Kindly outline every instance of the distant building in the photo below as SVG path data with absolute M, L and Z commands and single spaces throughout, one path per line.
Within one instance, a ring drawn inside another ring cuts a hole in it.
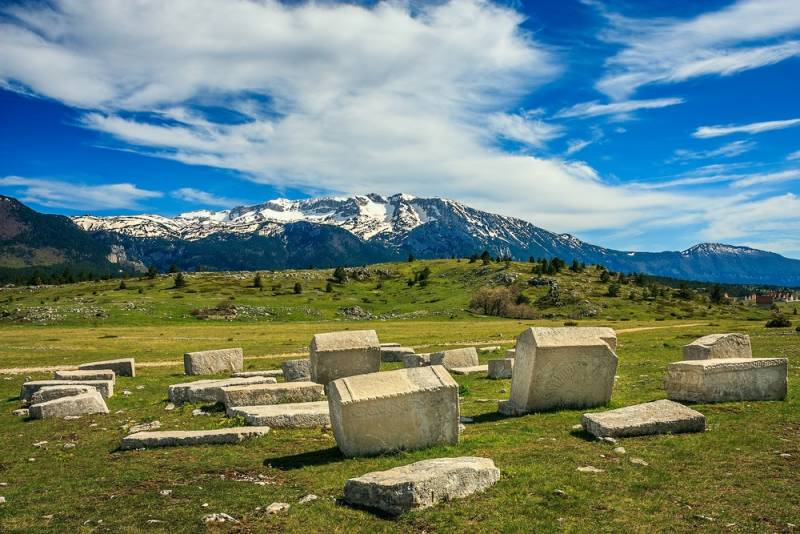
M 771 307 L 774 303 L 774 299 L 772 295 L 757 295 L 755 300 L 757 305 L 761 307 Z

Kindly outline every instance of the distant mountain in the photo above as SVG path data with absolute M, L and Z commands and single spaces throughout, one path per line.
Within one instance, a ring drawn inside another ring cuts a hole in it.
M 243 206 L 221 211 L 195 211 L 171 218 L 158 215 L 88 216 L 73 217 L 72 221 L 89 235 L 95 244 L 105 247 L 110 261 L 121 261 L 127 266 L 155 265 L 163 270 L 174 262 L 180 269 L 237 270 L 319 267 L 360 264 L 405 259 L 410 253 L 420 258 L 466 256 L 486 249 L 495 255 L 509 255 L 516 259 L 559 256 L 563 259 L 602 264 L 615 271 L 639 272 L 676 278 L 731 283 L 800 286 L 800 261 L 749 248 L 715 244 L 701 244 L 681 252 L 630 252 L 608 249 L 586 243 L 568 234 L 553 233 L 520 219 L 483 212 L 454 201 L 438 198 L 418 198 L 403 194 L 386 197 L 371 194 L 363 196 L 293 200 L 279 199 L 252 206 Z

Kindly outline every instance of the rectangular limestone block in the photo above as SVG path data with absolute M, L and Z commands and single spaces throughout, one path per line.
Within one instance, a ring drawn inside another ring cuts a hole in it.
M 274 428 L 301 428 L 324 427 L 330 427 L 329 406 L 327 401 L 310 402 L 253 406 L 232 407 L 227 409 L 227 416 L 232 417 L 240 416 L 244 418 L 247 424 L 253 426 L 268 426 Z
M 277 383 L 276 379 L 272 377 L 258 376 L 252 377 L 203 380 L 171 385 L 168 388 L 168 397 L 170 401 L 176 404 L 190 403 L 209 402 L 213 403 L 222 402 L 222 393 L 221 388 L 228 386 L 238 386 L 271 383 Z
M 68 416 L 77 416 L 95 414 L 107 414 L 109 411 L 101 394 L 95 389 L 86 393 L 58 398 L 40 403 L 31 405 L 29 409 L 29 416 L 33 419 L 56 418 L 62 418 Z
M 405 368 L 423 367 L 431 365 L 430 360 L 430 353 L 424 353 L 422 354 L 408 354 L 404 355 L 403 360 L 403 364 Z
M 724 334 L 713 334 L 702 337 L 683 347 L 683 360 L 690 360 L 724 359 L 729 358 L 752 358 L 752 350 L 749 335 L 738 333 L 726 333 Z
M 400 343 L 394 342 L 383 342 L 379 344 L 381 348 L 392 347 L 400 347 L 401 345 Z
M 414 348 L 396 346 L 398 347 L 381 347 L 381 362 L 402 362 L 404 357 L 409 354 L 414 354 L 415 352 Z
M 36 404 L 68 396 L 72 396 L 97 391 L 95 387 L 83 385 L 62 385 L 60 386 L 48 386 L 40 388 L 39 390 L 32 394 L 29 400 L 30 404 Z
M 241 348 L 230 348 L 226 349 L 221 349 L 184 353 L 184 369 L 186 375 L 199 375 L 240 372 L 243 368 L 243 352 Z
M 123 358 L 121 359 L 109 360 L 82 364 L 78 366 L 78 370 L 89 370 L 106 369 L 114 371 L 115 375 L 118 376 L 135 377 L 135 362 L 134 358 Z
M 493 359 L 488 361 L 488 378 L 493 379 L 507 379 L 512 377 L 514 362 L 514 358 L 504 358 L 502 359 Z
M 484 365 L 479 365 L 467 367 L 460 367 L 449 369 L 450 373 L 458 375 L 481 374 L 487 374 L 489 369 L 488 364 L 482 364 Z
M 338 447 L 347 456 L 373 455 L 395 450 L 423 448 L 439 444 L 454 444 L 458 442 L 459 409 L 458 400 L 458 386 L 443 366 L 429 366 L 353 376 L 335 380 L 328 385 L 331 423 Z
M 114 371 L 107 369 L 99 369 L 95 370 L 59 370 L 54 372 L 53 378 L 56 380 L 108 380 L 115 381 L 115 375 Z
M 311 381 L 310 360 L 308 359 L 296 359 L 294 360 L 287 360 L 281 364 L 285 381 L 289 382 L 304 381 Z
M 596 328 L 545 328 L 535 327 L 524 330 L 517 339 L 515 360 L 509 402 L 503 404 L 504 413 L 518 414 L 564 408 L 575 409 L 604 405 L 610 401 L 617 365 L 617 356 L 606 341 L 599 336 Z
M 231 374 L 232 378 L 241 378 L 264 377 L 271 377 L 276 378 L 284 375 L 282 369 L 274 369 L 272 370 L 248 371 L 239 372 Z
M 626 437 L 656 434 L 699 432 L 705 431 L 705 418 L 703 414 L 681 404 L 668 400 L 660 400 L 602 412 L 584 414 L 582 418 L 582 425 L 585 431 L 597 437 Z
M 430 357 L 430 361 L 431 365 L 441 365 L 449 370 L 454 368 L 473 367 L 479 365 L 478 355 L 475 347 L 468 347 L 466 348 L 454 349 L 432 353 Z
M 313 382 L 281 382 L 283 383 L 230 386 L 221 388 L 221 401 L 228 407 L 269 405 L 274 404 L 309 402 L 324 400 L 324 386 Z
M 310 347 L 310 372 L 312 381 L 325 385 L 334 380 L 344 377 L 380 371 L 381 349 L 377 334 L 374 330 L 364 330 L 362 331 L 346 331 L 318 334 L 314 335 Z
M 579 335 L 594 335 L 608 344 L 612 351 L 616 351 L 617 347 L 617 336 L 615 330 L 609 327 L 563 327 L 564 330 L 568 330 L 573 329 L 582 331 Z
M 686 361 L 669 364 L 664 385 L 669 399 L 678 401 L 705 403 L 752 400 L 783 400 L 787 392 L 788 359 L 784 358 L 727 358 L 721 359 Z
M 344 490 L 344 500 L 354 506 L 379 510 L 387 514 L 396 515 L 413 510 L 418 510 L 430 507 L 442 502 L 464 498 L 487 489 L 499 480 L 500 472 L 491 459 L 475 457 L 429 459 L 383 471 L 369 473 L 347 481 Z
M 51 386 L 74 385 L 79 385 L 92 386 L 100 392 L 104 399 L 112 398 L 114 391 L 114 382 L 109 380 L 42 380 L 26 382 L 22 386 L 20 394 L 20 399 L 24 402 L 29 402 L 33 394 L 43 387 Z
M 270 431 L 270 427 L 253 427 L 239 427 L 208 430 L 186 431 L 165 431 L 139 432 L 127 436 L 121 441 L 120 449 L 125 450 L 148 448 L 213 444 L 224 444 L 237 443 L 249 438 L 263 436 Z

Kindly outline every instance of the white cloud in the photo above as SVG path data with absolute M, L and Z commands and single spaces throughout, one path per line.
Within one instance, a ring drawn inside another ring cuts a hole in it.
M 489 116 L 489 129 L 501 137 L 523 143 L 533 147 L 541 147 L 548 141 L 563 135 L 563 130 L 560 126 L 544 122 L 529 114 L 521 114 L 513 115 L 505 113 L 496 113 Z
M 571 155 L 580 151 L 592 144 L 593 140 L 589 139 L 572 139 L 568 141 L 568 145 L 566 150 L 566 154 Z
M 731 174 L 707 172 L 693 172 L 671 180 L 637 184 L 641 189 L 650 190 L 665 189 L 692 186 L 726 183 L 732 187 L 741 189 L 758 185 L 765 185 L 781 183 L 800 179 L 800 169 L 790 169 L 768 173 L 749 173 Z
M 784 239 L 780 236 L 800 234 L 800 199 L 796 194 L 788 193 L 753 201 L 733 204 L 720 209 L 716 209 L 709 213 L 710 223 L 704 233 L 709 240 L 720 241 L 733 239 L 758 241 L 765 245 Z
M 139 202 L 143 200 L 162 197 L 163 193 L 157 191 L 143 190 L 132 184 L 126 183 L 95 185 L 79 184 L 57 180 L 29 178 L 16 176 L 8 176 L 0 178 L 0 186 L 7 187 L 14 191 L 13 196 L 18 196 L 22 201 L 50 207 L 64 208 L 81 211 L 95 210 L 132 209 L 140 208 Z
M 685 102 L 683 98 L 657 98 L 659 99 L 633 100 L 603 104 L 595 101 L 577 104 L 569 108 L 563 109 L 554 116 L 558 118 L 591 117 L 603 115 L 613 115 L 625 118 L 629 114 L 638 110 L 647 109 L 657 109 L 681 104 Z
M 649 84 L 674 83 L 705 75 L 728 75 L 773 64 L 800 55 L 800 42 L 787 38 L 800 29 L 800 3 L 795 0 L 740 0 L 717 11 L 706 13 L 688 20 L 664 19 L 633 19 L 614 13 L 604 12 L 612 27 L 600 35 L 608 41 L 622 44 L 625 48 L 607 61 L 607 72 L 596 84 L 597 89 L 617 100 L 626 99 L 640 87 Z
M 709 138 L 739 133 L 756 134 L 768 131 L 788 128 L 800 125 L 800 118 L 794 119 L 759 122 L 740 125 L 726 125 L 704 126 L 697 128 L 692 135 L 697 138 Z
M 215 195 L 211 193 L 193 188 L 181 188 L 171 192 L 171 197 L 188 202 L 208 206 L 212 206 L 228 208 L 244 204 L 242 201 Z
M 794 160 L 800 159 L 800 150 L 790 153 L 787 157 L 787 160 L 793 161 Z
M 756 147 L 756 143 L 752 141 L 738 140 L 720 146 L 714 149 L 696 151 L 685 149 L 675 149 L 673 157 L 668 160 L 669 162 L 715 158 L 720 157 L 735 157 L 750 151 Z

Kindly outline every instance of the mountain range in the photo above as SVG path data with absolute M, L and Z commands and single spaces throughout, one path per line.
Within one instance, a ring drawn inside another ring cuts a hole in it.
M 142 270 L 151 265 L 163 270 L 174 263 L 180 270 L 254 270 L 337 266 L 401 260 L 412 254 L 419 258 L 463 257 L 486 250 L 496 256 L 510 256 L 517 260 L 557 256 L 565 260 L 601 264 L 614 271 L 639 272 L 675 278 L 729 283 L 800 286 L 800 261 L 748 247 L 703 243 L 683 251 L 651 252 L 618 251 L 586 243 L 569 234 L 556 234 L 521 219 L 484 212 L 451 200 L 439 198 L 419 198 L 404 194 L 386 197 L 370 194 L 343 198 L 330 197 L 301 200 L 280 199 L 221 211 L 194 211 L 170 218 L 158 215 L 82 216 L 70 217 L 37 213 L 13 198 L 0 196 L 0 268 L 10 269 L 81 264 L 106 269 Z

